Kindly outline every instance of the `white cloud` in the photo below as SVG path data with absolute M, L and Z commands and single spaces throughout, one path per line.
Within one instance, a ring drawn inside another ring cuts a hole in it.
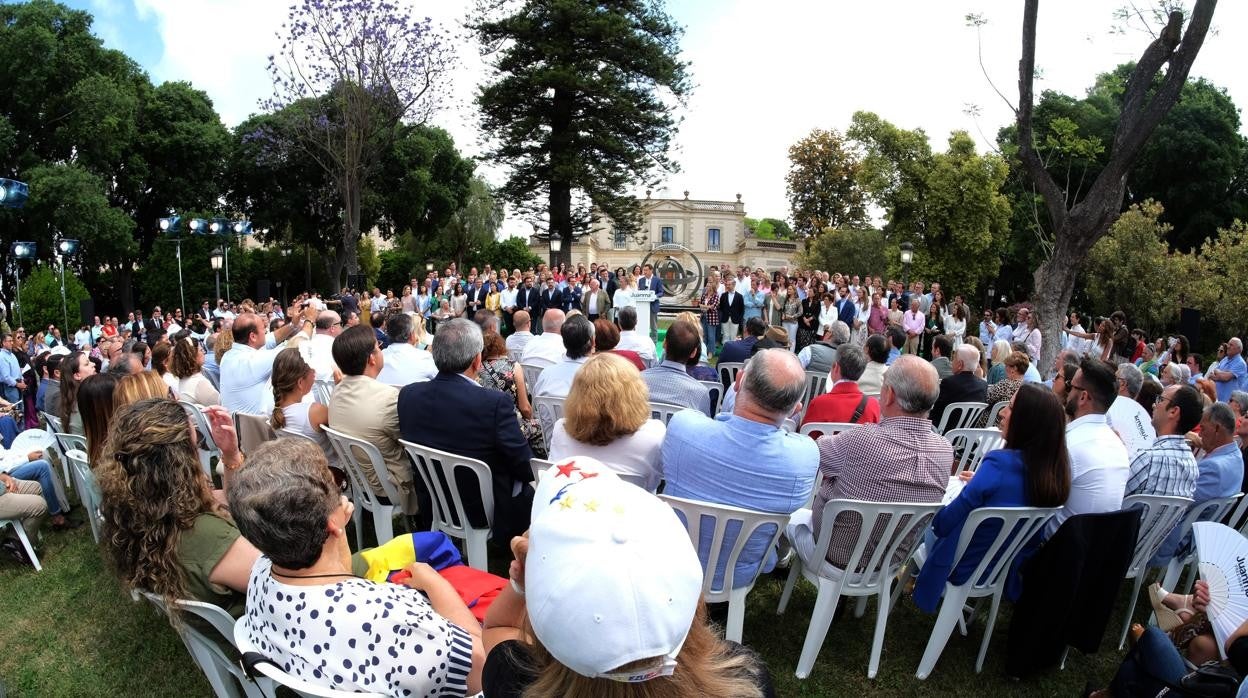
M 666 187 L 671 196 L 688 189 L 692 198 L 729 199 L 740 192 L 751 216 L 788 216 L 784 185 L 788 147 L 815 127 L 845 129 L 854 110 L 870 110 L 904 128 L 924 128 L 936 147 L 942 149 L 951 129 L 966 129 L 986 146 L 964 109 L 969 102 L 982 108 L 979 126 L 990 139 L 1013 115 L 993 92 L 977 66 L 975 32 L 965 26 L 963 15 L 982 8 L 916 0 L 865 2 L 813 2 L 798 0 L 738 0 L 711 4 L 703 0 L 670 3 L 669 11 L 688 24 L 683 48 L 696 84 L 677 143 L 682 172 L 666 178 Z M 276 36 L 287 13 L 286 0 L 134 0 L 140 14 L 155 16 L 166 51 L 151 71 L 156 80 L 187 80 L 209 93 L 226 123 L 233 125 L 258 109 L 258 100 L 271 94 L 266 58 L 281 45 Z M 1045 75 L 1036 87 L 1081 95 L 1097 74 L 1138 56 L 1149 40 L 1141 31 L 1110 36 L 1111 16 L 1122 0 L 1087 0 L 1077 3 L 1044 3 L 1040 11 L 1038 62 Z M 1240 70 L 1248 25 L 1247 3 L 1223 3 L 1214 18 L 1219 34 L 1208 38 L 1192 72 L 1227 88 L 1238 104 L 1248 106 L 1248 80 Z M 1016 100 L 1022 3 L 984 3 L 990 23 L 984 30 L 984 59 L 993 80 L 1009 99 Z M 474 45 L 460 46 L 461 65 L 448 107 L 435 119 L 468 155 L 480 153 L 472 97 L 486 71 Z M 451 27 L 461 21 L 472 0 L 412 1 L 416 9 Z M 506 173 L 483 165 L 486 178 L 499 184 Z M 505 229 L 523 234 L 528 226 L 510 219 Z

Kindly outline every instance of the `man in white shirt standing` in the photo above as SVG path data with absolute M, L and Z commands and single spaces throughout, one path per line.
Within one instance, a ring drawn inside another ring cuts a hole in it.
M 1093 346 L 1093 340 L 1075 336 L 1069 333 L 1065 333 L 1066 348 L 1074 352 L 1076 356 L 1081 357 L 1090 353 Z M 1081 324 L 1081 319 L 1079 313 L 1075 312 L 1071 312 L 1069 316 L 1070 325 L 1069 332 L 1083 334 L 1087 332 Z
M 320 381 L 334 380 L 334 374 L 337 368 L 332 355 L 332 346 L 334 339 L 342 332 L 342 322 L 338 313 L 330 310 L 323 310 L 316 316 L 314 333 L 310 341 L 300 345 L 300 351 L 308 365 L 316 371 L 316 379 Z
M 500 306 L 503 316 L 503 332 L 510 333 L 514 331 L 514 314 L 516 311 L 518 292 L 515 277 L 509 277 L 506 281 L 506 288 L 501 291 L 500 296 Z
M 289 337 L 312 327 L 317 310 L 310 305 L 302 310 L 301 321 L 289 323 L 267 336 L 262 318 L 254 313 L 244 313 L 233 320 L 232 331 L 234 346 L 221 358 L 220 387 L 221 405 L 232 412 L 267 415 L 273 411 L 274 399 L 269 381 L 274 360 L 282 349 L 280 345 Z M 292 307 L 289 314 L 293 317 L 300 314 Z
M 541 335 L 534 336 L 525 346 L 520 359 L 522 363 L 546 367 L 561 361 L 565 354 L 563 340 L 560 333 L 566 316 L 561 309 L 551 308 L 544 312 L 541 319 L 543 331 Z
M 517 310 L 513 316 L 514 332 L 507 337 L 506 341 L 509 357 L 514 361 L 519 361 L 524 352 L 527 345 L 535 336 L 530 332 L 531 322 L 529 313 L 523 310 Z
M 416 382 L 431 380 L 438 372 L 431 353 L 416 346 L 417 338 L 414 333 L 411 315 L 404 313 L 395 313 L 386 320 L 385 332 L 392 342 L 383 352 L 384 364 L 377 378 L 380 383 L 400 387 Z
M 1118 394 L 1107 414 L 1107 423 L 1122 440 L 1127 449 L 1129 459 L 1133 459 L 1139 452 L 1152 446 L 1156 438 L 1156 431 L 1152 423 L 1152 416 L 1135 399 L 1143 384 L 1143 374 L 1134 364 L 1124 362 L 1119 365 L 1116 373 Z
M 1070 494 L 1065 505 L 1046 527 L 1046 537 L 1050 537 L 1067 518 L 1078 514 L 1120 511 L 1129 472 L 1127 450 L 1122 441 L 1108 425 L 1105 415 L 1116 396 L 1116 377 L 1112 365 L 1097 359 L 1085 358 L 1070 384 L 1066 405 L 1067 414 L 1071 417 L 1066 433 L 1072 480 Z

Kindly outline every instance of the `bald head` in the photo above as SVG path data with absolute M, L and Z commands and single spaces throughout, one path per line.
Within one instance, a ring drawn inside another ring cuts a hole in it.
M 783 349 L 765 349 L 754 355 L 743 370 L 738 408 L 757 413 L 777 424 L 790 415 L 798 404 L 804 392 L 806 381 L 805 371 L 793 353 Z
M 899 416 L 926 417 L 939 394 L 939 374 L 930 363 L 914 355 L 902 355 L 885 371 L 883 383 L 889 390 L 887 395 L 882 394 L 882 413 L 886 416 Z
M 542 327 L 544 332 L 559 333 L 565 320 L 565 314 L 562 310 L 556 309 L 548 309 L 542 316 Z
M 530 314 L 526 311 L 520 310 L 513 313 L 513 325 L 516 331 L 529 331 L 531 323 Z
M 259 316 L 251 312 L 245 312 L 235 317 L 231 330 L 234 339 L 234 343 L 247 345 L 256 348 L 262 347 L 265 341 L 263 324 Z
M 973 372 L 980 362 L 980 353 L 977 347 L 967 343 L 964 343 L 958 347 L 955 353 L 955 360 L 953 366 L 954 372 Z
M 331 310 L 324 310 L 318 314 L 315 324 L 315 330 L 319 333 L 332 333 L 341 326 L 341 320 L 339 314 Z

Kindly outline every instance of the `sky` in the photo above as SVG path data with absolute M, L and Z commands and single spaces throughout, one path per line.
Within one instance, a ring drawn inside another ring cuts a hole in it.
M 681 171 L 665 175 L 653 195 L 730 201 L 740 194 L 750 217 L 788 218 L 785 184 L 788 148 L 814 128 L 846 130 L 854 111 L 869 110 L 903 128 L 923 128 L 935 149 L 943 149 L 952 130 L 966 130 L 987 150 L 998 129 L 1014 119 L 1009 101 L 1016 103 L 1022 0 L 872 0 L 669 0 L 667 10 L 684 29 L 682 59 L 688 61 L 695 88 L 679 116 L 684 118 L 672 153 Z M 266 58 L 280 47 L 279 30 L 289 8 L 288 0 L 61 0 L 95 15 L 95 31 L 109 47 L 123 50 L 148 71 L 154 82 L 184 80 L 209 94 L 226 125 L 231 127 L 260 109 L 258 101 L 272 94 Z M 1131 0 L 1050 0 L 1039 7 L 1037 65 L 1043 73 L 1035 88 L 1082 96 L 1097 74 L 1138 57 L 1151 39 L 1139 22 L 1115 34 L 1114 10 Z M 1214 15 L 1214 26 L 1191 72 L 1226 89 L 1238 106 L 1248 105 L 1248 83 L 1243 46 L 1248 46 L 1248 2 L 1223 2 Z M 475 45 L 461 44 L 452 95 L 432 121 L 450 132 L 463 153 L 474 156 L 484 152 L 472 102 L 476 89 L 490 74 Z M 402 0 L 457 33 L 472 0 Z M 981 13 L 989 22 L 981 29 L 984 70 L 980 66 L 976 33 L 964 20 L 968 13 Z M 507 171 L 483 162 L 477 170 L 492 184 L 502 184 Z M 531 226 L 509 216 L 503 232 L 527 235 Z M 1142 8 L 1152 7 L 1154 0 L 1134 0 Z

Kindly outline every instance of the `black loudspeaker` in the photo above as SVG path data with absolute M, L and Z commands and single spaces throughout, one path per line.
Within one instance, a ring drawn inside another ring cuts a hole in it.
M 360 291 L 365 290 L 367 283 L 367 279 L 365 274 L 348 274 L 347 279 L 347 283 L 348 287 L 356 291 Z
M 87 325 L 88 327 L 92 326 L 95 313 L 94 308 L 94 303 L 93 299 L 89 298 L 84 300 L 80 301 L 80 305 L 81 323 Z
M 1188 340 L 1189 347 L 1194 347 L 1199 346 L 1200 336 L 1200 310 L 1191 308 L 1182 308 L 1180 316 L 1180 331 Z
M 270 286 L 270 281 L 267 279 L 260 279 L 256 281 L 256 302 L 266 302 L 271 297 Z

